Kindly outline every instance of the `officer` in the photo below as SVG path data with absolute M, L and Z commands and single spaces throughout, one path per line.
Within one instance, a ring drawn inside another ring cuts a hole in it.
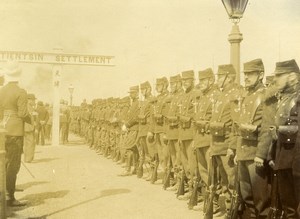
M 14 61 L 8 61 L 5 66 L 2 70 L 5 75 L 5 81 L 8 83 L 0 89 L 0 110 L 1 114 L 2 122 L 6 131 L 5 141 L 6 159 L 6 174 L 7 198 L 6 198 L 8 206 L 22 206 L 26 205 L 16 200 L 14 195 L 16 183 L 17 175 L 19 171 L 21 163 L 21 156 L 23 148 L 24 126 L 24 122 L 30 123 L 30 119 L 29 114 L 27 107 L 27 95 L 26 91 L 20 88 L 18 84 L 19 79 L 21 75 L 22 70 L 19 66 L 18 62 Z
M 300 218 L 300 214 L 296 212 L 299 205 L 299 174 L 299 166 L 295 165 L 299 163 L 299 156 L 297 156 L 299 149 L 299 144 L 296 140 L 298 131 L 298 116 L 297 105 L 296 105 L 299 94 L 299 78 L 300 70 L 295 60 L 287 60 L 289 61 L 277 62 L 274 74 L 275 76 L 275 83 L 279 91 L 278 95 L 278 99 L 275 116 L 271 114 L 274 122 L 272 128 L 277 130 L 277 136 L 272 135 L 277 141 L 276 145 L 271 152 L 271 161 L 268 163 L 277 171 L 279 199 L 284 213 L 284 218 Z
M 269 145 L 262 144 L 258 145 L 261 140 L 261 136 L 260 132 L 262 123 L 263 101 L 265 90 L 265 88 L 262 81 L 264 76 L 264 66 L 261 59 L 256 59 L 251 61 L 244 63 L 244 76 L 246 92 L 241 103 L 241 107 L 239 120 L 237 124 L 238 128 L 238 137 L 236 149 L 236 159 L 238 163 L 238 178 L 237 183 L 239 183 L 241 198 L 245 204 L 250 213 L 249 218 L 267 218 L 269 197 L 268 180 L 268 172 L 265 166 Z
M 139 178 L 143 177 L 143 167 L 145 160 L 146 154 L 148 157 L 148 150 L 146 142 L 147 132 L 148 134 L 150 123 L 150 115 L 151 105 L 150 100 L 152 97 L 151 91 L 152 91 L 150 83 L 147 81 L 140 85 L 140 89 L 142 97 L 143 97 L 143 101 L 140 100 L 140 109 L 138 117 L 139 119 L 139 124 L 138 141 L 139 161 L 137 172 L 137 177 Z
M 168 161 L 166 173 L 166 177 L 164 185 L 164 189 L 171 191 L 177 191 L 179 183 L 178 178 L 179 170 L 181 165 L 180 156 L 180 151 L 178 139 L 179 131 L 179 122 L 178 118 L 179 114 L 178 106 L 180 102 L 181 95 L 183 94 L 182 83 L 180 74 L 170 77 L 170 90 L 171 94 L 169 99 L 170 101 L 166 118 L 166 138 L 168 142 L 168 146 L 170 157 Z M 170 188 L 170 179 L 172 174 L 175 181 L 174 181 L 172 186 Z
M 216 98 L 220 95 L 220 91 L 216 85 L 214 85 L 215 79 L 212 69 L 210 68 L 198 72 L 199 82 L 199 88 L 202 93 L 201 97 L 197 103 L 197 112 L 195 116 L 195 133 L 194 137 L 196 152 L 197 163 L 200 177 L 208 190 L 208 172 L 209 154 L 210 138 L 209 123 L 211 119 L 212 112 L 212 108 L 216 102 Z M 202 207 L 198 206 L 193 209 L 198 211 Z M 195 180 L 199 180 L 199 178 Z
M 178 191 L 178 195 L 178 199 L 183 200 L 188 200 L 192 194 L 193 186 L 193 178 L 195 174 L 195 170 L 197 169 L 196 157 L 194 151 L 194 140 L 193 142 L 194 133 L 192 125 L 193 119 L 196 112 L 196 106 L 197 96 L 194 90 L 194 71 L 190 70 L 182 72 L 182 81 L 184 93 L 181 95 L 179 107 L 179 119 L 180 123 L 179 134 L 178 138 L 180 143 L 180 156 L 183 167 L 183 170 L 181 176 L 181 185 L 179 185 L 179 189 L 183 187 L 184 180 L 183 179 L 187 176 L 189 189 L 188 193 L 183 194 L 179 194 L 182 191 Z
M 232 190 L 234 186 L 234 168 L 229 163 L 230 153 L 228 156 L 227 149 L 230 148 L 235 148 L 236 142 L 231 139 L 231 132 L 233 123 L 237 120 L 239 112 L 237 106 L 239 106 L 240 94 L 241 92 L 239 87 L 235 83 L 236 72 L 232 64 L 218 66 L 218 77 L 217 84 L 221 91 L 220 95 L 217 98 L 212 111 L 212 115 L 209 126 L 210 126 L 211 141 L 210 154 L 210 171 L 211 183 L 215 188 L 216 184 L 216 180 L 214 176 L 218 169 L 221 179 L 222 192 L 225 197 L 225 205 L 227 210 L 230 210 L 231 193 L 228 189 Z M 221 209 L 218 205 L 218 197 L 216 194 L 214 202 L 214 212 L 217 212 Z M 222 215 L 227 212 L 221 212 Z
M 154 156 L 152 164 L 152 173 L 151 181 L 152 185 L 157 179 L 157 170 L 160 163 L 163 169 L 163 179 L 165 173 L 167 160 L 165 156 L 168 149 L 165 140 L 165 129 L 166 107 L 166 97 L 167 99 L 169 94 L 168 87 L 169 83 L 166 77 L 156 79 L 156 90 L 158 94 L 156 98 L 152 102 L 151 117 L 152 123 L 151 121 L 150 129 L 147 135 L 148 138 L 154 139 L 155 145 L 154 143 L 154 148 L 149 147 L 149 151 L 153 150 Z
M 137 140 L 138 128 L 139 103 L 138 99 L 139 95 L 139 86 L 134 86 L 132 87 L 131 87 L 129 92 L 131 100 L 131 105 L 127 114 L 123 125 L 122 126 L 122 131 L 127 132 L 127 135 L 125 140 L 124 141 L 123 146 L 126 151 L 127 158 L 126 163 L 126 171 L 118 176 L 128 176 L 136 173 L 137 166 L 138 162 L 138 152 L 136 144 Z M 132 164 L 134 168 L 132 171 L 131 168 Z
M 24 155 L 24 161 L 27 162 L 32 162 L 33 158 L 34 160 L 34 155 L 36 143 L 35 134 L 35 129 L 37 118 L 37 112 L 35 112 L 35 101 L 36 99 L 34 94 L 29 94 L 27 95 L 28 105 L 27 103 L 28 110 L 30 117 L 31 122 L 29 123 L 25 123 L 24 126 L 25 133 L 24 134 L 24 149 L 23 147 Z

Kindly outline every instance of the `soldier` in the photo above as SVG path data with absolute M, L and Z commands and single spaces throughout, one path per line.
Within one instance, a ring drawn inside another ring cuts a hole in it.
M 35 133 L 35 129 L 37 118 L 37 113 L 35 110 L 35 99 L 36 99 L 34 94 L 29 94 L 27 95 L 28 105 L 27 103 L 28 110 L 30 117 L 31 122 L 29 123 L 25 123 L 24 126 L 24 132 L 25 130 L 24 137 L 24 146 L 23 150 L 24 154 L 24 161 L 30 163 L 34 159 L 34 155 L 36 143 Z
M 299 145 L 296 140 L 298 131 L 298 119 L 299 113 L 296 105 L 299 94 L 299 77 L 300 71 L 295 59 L 282 62 L 277 62 L 274 74 L 275 74 L 275 84 L 279 91 L 278 96 L 278 100 L 276 108 L 275 119 L 274 115 L 270 115 L 273 119 L 273 123 L 269 126 L 277 131 L 277 136 L 273 135 L 276 141 L 276 146 L 272 148 L 270 155 L 271 155 L 271 160 L 269 163 L 277 173 L 278 183 L 278 197 L 284 213 L 284 218 L 300 218 L 300 214 L 296 212 L 299 205 L 299 174 L 299 165 L 299 156 L 297 156 L 299 149 Z
M 195 116 L 195 132 L 194 139 L 195 143 L 194 143 L 196 150 L 196 155 L 198 167 L 199 174 L 208 191 L 208 172 L 209 156 L 210 136 L 209 123 L 211 119 L 212 113 L 212 109 L 216 101 L 216 98 L 220 95 L 220 91 L 214 84 L 215 80 L 213 72 L 211 68 L 209 68 L 199 72 L 199 88 L 202 93 L 200 100 L 197 104 L 197 112 Z M 201 205 L 194 208 L 194 210 L 199 210 L 203 207 Z M 195 180 L 199 181 L 199 177 Z
M 49 118 L 49 114 L 44 105 L 42 101 L 38 101 L 36 111 L 38 113 L 37 118 L 37 123 L 36 144 L 42 143 L 41 144 L 41 145 L 45 145 L 45 126 L 47 123 Z
M 26 204 L 16 200 L 14 195 L 16 183 L 17 175 L 19 171 L 21 163 L 21 156 L 23 148 L 24 126 L 24 122 L 30 123 L 30 119 L 29 114 L 27 107 L 27 94 L 25 90 L 19 87 L 18 83 L 22 70 L 19 66 L 17 62 L 13 61 L 8 61 L 5 66 L 2 70 L 5 75 L 5 81 L 8 83 L 0 89 L 0 109 L 3 127 L 6 129 L 5 143 L 6 157 L 6 185 L 7 195 L 6 200 L 8 206 L 23 206 Z
M 147 137 L 150 139 L 154 139 L 155 144 L 153 149 L 149 145 L 149 152 L 153 151 L 154 155 L 151 169 L 152 171 L 151 183 L 154 184 L 157 179 L 157 170 L 160 163 L 164 171 L 163 175 L 164 175 L 167 161 L 165 157 L 166 152 L 167 148 L 165 140 L 165 123 L 164 123 L 166 116 L 166 103 L 165 101 L 168 96 L 169 92 L 167 89 L 169 84 L 166 77 L 156 79 L 156 90 L 158 93 L 157 97 L 152 102 L 151 118 L 152 120 L 149 132 L 148 131 Z
M 257 144 L 262 141 L 260 132 L 261 130 L 263 105 L 263 100 L 265 88 L 262 82 L 264 75 L 264 66 L 261 59 L 256 59 L 251 61 L 244 63 L 244 76 L 246 92 L 241 103 L 240 117 L 237 125 L 238 127 L 238 136 L 236 148 L 236 160 L 238 163 L 238 176 L 237 183 L 239 183 L 241 198 L 247 209 L 249 209 L 250 214 L 249 218 L 266 218 L 267 216 L 269 199 L 268 178 L 268 173 L 267 169 L 264 165 L 266 161 L 269 145 L 263 144 Z
M 127 136 L 125 140 L 124 141 L 123 146 L 126 151 L 127 159 L 125 172 L 119 175 L 120 176 L 128 176 L 136 173 L 138 161 L 138 153 L 136 144 L 137 140 L 138 128 L 138 123 L 139 105 L 138 101 L 139 91 L 139 86 L 133 86 L 132 88 L 131 86 L 129 93 L 130 93 L 130 97 L 132 102 L 126 117 L 125 122 L 122 126 L 122 131 L 127 132 Z M 133 163 L 134 168 L 135 169 L 131 170 L 131 167 Z
M 137 172 L 137 177 L 140 178 L 143 176 L 143 167 L 145 160 L 146 155 L 148 155 L 148 150 L 147 146 L 146 141 L 147 134 L 149 130 L 150 117 L 150 113 L 151 105 L 149 100 L 152 98 L 151 90 L 152 91 L 150 83 L 147 81 L 143 83 L 140 86 L 141 95 L 142 95 L 144 99 L 142 102 L 140 99 L 140 109 L 138 117 L 139 119 L 139 124 L 138 141 L 139 161 Z
M 209 169 L 211 180 L 210 179 L 213 189 L 211 190 L 215 192 L 217 180 L 215 176 L 218 167 L 218 169 L 221 179 L 222 192 L 225 197 L 225 206 L 227 211 L 230 209 L 231 195 L 230 189 L 232 192 L 234 185 L 234 166 L 229 164 L 231 154 L 227 153 L 227 149 L 231 148 L 235 149 L 236 142 L 231 142 L 233 138 L 230 138 L 233 123 L 237 120 L 239 112 L 237 106 L 239 106 L 240 94 L 241 92 L 239 87 L 235 83 L 236 72 L 232 64 L 227 65 L 220 65 L 218 68 L 218 77 L 217 84 L 221 91 L 220 95 L 217 98 L 213 107 L 211 119 L 209 124 L 211 137 L 210 158 L 210 165 Z M 215 213 L 220 210 L 218 203 L 218 195 L 216 194 L 213 201 L 214 207 L 213 212 Z M 227 212 L 221 212 L 221 214 L 225 214 Z
M 182 72 L 182 80 L 184 92 L 181 96 L 179 107 L 179 122 L 180 122 L 178 139 L 180 143 L 180 156 L 183 167 L 181 175 L 181 185 L 179 185 L 178 199 L 183 200 L 188 200 L 192 194 L 193 186 L 193 180 L 192 180 L 195 175 L 195 171 L 197 167 L 196 158 L 194 151 L 194 140 L 193 142 L 194 133 L 192 124 L 194 116 L 196 112 L 196 106 L 197 96 L 194 90 L 194 71 L 190 70 L 191 71 L 186 71 Z M 182 194 L 185 192 L 180 191 L 183 186 L 185 177 L 187 177 L 189 190 L 188 193 Z
M 170 184 L 170 178 L 173 173 L 173 177 L 178 176 L 179 172 L 179 167 L 181 166 L 180 155 L 180 151 L 178 139 L 179 131 L 179 123 L 178 119 L 179 113 L 178 106 L 180 102 L 181 95 L 183 94 L 182 83 L 180 74 L 170 77 L 170 89 L 171 95 L 169 99 L 170 101 L 166 118 L 166 138 L 168 141 L 168 147 L 170 156 L 168 162 L 166 173 L 166 178 L 164 184 L 164 188 L 170 191 L 174 191 L 178 189 L 179 182 L 175 179 L 176 180 L 173 186 L 169 188 Z M 179 177 L 176 178 L 179 179 Z

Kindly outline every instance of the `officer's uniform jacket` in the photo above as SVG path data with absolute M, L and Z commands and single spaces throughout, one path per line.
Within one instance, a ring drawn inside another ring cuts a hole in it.
M 16 82 L 11 82 L 1 88 L 0 93 L 0 106 L 2 121 L 5 128 L 7 132 L 6 135 L 9 136 L 24 136 L 24 122 L 29 122 L 30 124 L 30 120 L 29 113 L 27 107 L 27 92 L 23 89 L 20 88 Z
M 274 119 L 277 131 L 277 135 L 278 137 L 276 147 L 276 156 L 272 158 L 275 159 L 275 169 L 288 169 L 292 167 L 293 163 L 294 156 L 296 153 L 296 149 L 295 145 L 298 131 L 298 118 L 297 105 L 296 105 L 298 97 L 298 92 L 299 86 L 297 89 L 290 87 L 285 90 L 284 92 L 279 95 L 276 110 L 275 119 Z
M 180 99 L 179 110 L 178 108 L 179 114 L 179 120 L 180 124 L 179 133 L 178 139 L 181 141 L 188 140 L 192 140 L 194 136 L 193 121 L 194 116 L 196 112 L 196 104 L 199 93 L 193 89 L 191 89 L 191 90 L 182 94 Z
M 223 155 L 227 154 L 227 149 L 231 147 L 236 147 L 236 139 L 235 141 L 236 136 L 231 136 L 233 122 L 237 122 L 238 118 L 240 105 L 241 95 L 241 89 L 236 85 L 231 85 L 223 90 L 218 97 L 213 107 L 212 115 L 210 123 L 211 145 L 211 155 Z
M 261 137 L 260 133 L 262 121 L 263 104 L 265 87 L 261 82 L 256 87 L 250 90 L 245 94 L 241 103 L 240 115 L 239 120 L 237 124 L 237 131 L 238 135 L 236 151 L 237 156 L 237 160 L 253 160 L 256 156 L 257 147 Z
M 140 108 L 138 117 L 139 119 L 139 131 L 138 135 L 139 137 L 146 136 L 149 130 L 150 126 L 150 116 L 151 106 L 150 99 L 153 97 L 151 96 L 150 96 L 146 98 L 145 99 L 144 101 L 140 101 Z
M 166 99 L 168 98 L 169 94 L 169 93 L 167 90 L 163 93 L 159 94 L 156 98 L 151 101 L 152 102 L 151 113 L 151 120 L 150 131 L 154 133 L 164 133 L 165 131 L 165 119 L 167 114 L 166 109 L 167 111 L 167 106 Z
M 215 86 L 210 87 L 207 91 L 203 93 L 197 104 L 197 112 L 195 116 L 195 128 L 194 143 L 195 147 L 199 148 L 206 147 L 210 146 L 211 137 L 210 135 L 209 124 L 211 119 L 212 113 L 212 107 L 215 105 L 217 97 L 220 95 L 219 89 Z
M 168 104 L 168 108 L 166 118 L 166 138 L 169 140 L 176 140 L 178 139 L 179 129 L 179 122 L 178 118 L 179 114 L 179 109 L 178 105 L 180 104 L 181 98 L 180 100 L 182 93 L 183 95 L 183 89 L 180 89 L 169 97 L 170 103 Z

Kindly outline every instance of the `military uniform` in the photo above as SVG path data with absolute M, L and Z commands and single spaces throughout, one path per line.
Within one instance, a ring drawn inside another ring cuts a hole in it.
M 153 154 L 154 158 L 152 166 L 152 176 L 151 183 L 154 183 L 157 179 L 157 169 L 160 163 L 163 169 L 163 179 L 167 164 L 167 160 L 166 155 L 168 150 L 165 139 L 165 129 L 166 107 L 166 100 L 169 94 L 167 87 L 159 94 L 158 94 L 156 98 L 152 100 L 151 119 L 150 132 L 154 134 L 153 139 L 154 137 L 154 142 L 153 147 L 149 145 L 149 152 Z M 156 79 L 156 86 L 161 85 L 168 86 L 168 81 L 166 77 Z
M 30 118 L 30 123 L 25 123 L 24 126 L 25 133 L 24 134 L 24 145 L 23 149 L 24 155 L 24 161 L 26 162 L 30 162 L 33 160 L 34 156 L 35 148 L 36 144 L 35 133 L 36 116 L 35 107 L 35 98 L 34 94 L 29 94 L 27 95 L 28 103 L 28 110 Z
M 18 79 L 21 73 L 21 69 L 19 68 L 18 63 L 8 61 L 4 70 L 6 74 L 5 80 L 9 82 L 1 88 L 0 93 L 0 109 L 3 127 L 6 129 L 5 143 L 6 157 L 5 156 L 6 166 L 6 179 L 7 201 L 8 206 L 18 206 L 23 205 L 17 201 L 14 196 L 16 183 L 17 175 L 19 171 L 21 163 L 21 156 L 23 149 L 24 126 L 24 122 L 30 123 L 30 119 L 29 114 L 27 107 L 27 95 L 26 91 L 18 86 Z
M 180 157 L 180 151 L 178 139 L 179 131 L 179 122 L 178 118 L 179 114 L 179 110 L 178 106 L 180 103 L 182 93 L 183 95 L 183 90 L 181 86 L 177 87 L 175 91 L 171 93 L 170 98 L 169 96 L 169 101 L 166 119 L 166 138 L 168 141 L 168 147 L 170 156 L 168 159 L 169 161 L 167 167 L 167 176 L 165 177 L 170 177 L 171 171 L 177 176 L 179 172 L 179 168 L 181 164 Z M 180 74 L 170 77 L 170 84 L 175 83 L 179 83 L 179 81 L 181 85 L 181 75 Z M 165 187 L 165 188 L 169 186 L 168 178 L 166 178 Z M 178 185 L 177 181 L 176 183 L 174 189 L 177 189 Z
M 132 99 L 131 105 L 129 109 L 124 122 L 125 122 L 122 128 L 123 130 L 127 130 L 127 135 L 125 139 L 124 140 L 123 146 L 126 151 L 127 159 L 127 164 L 126 169 L 124 173 L 120 174 L 120 176 L 126 176 L 137 173 L 136 172 L 136 171 L 138 160 L 138 153 L 136 144 L 137 140 L 138 128 L 138 124 L 139 104 L 138 97 Z M 135 86 L 131 87 L 129 92 L 132 93 L 137 93 L 138 95 L 139 90 L 139 86 Z M 134 168 L 131 173 L 131 167 L 133 164 Z
M 226 157 L 228 148 L 236 148 L 236 136 L 232 135 L 232 129 L 233 123 L 237 120 L 239 113 L 239 103 L 241 92 L 240 88 L 234 84 L 228 84 L 222 88 L 222 92 L 220 94 L 217 98 L 215 103 L 213 107 L 211 119 L 209 125 L 209 129 L 211 136 L 211 144 L 210 151 L 211 161 L 210 168 L 214 168 L 214 171 L 210 170 L 212 174 L 212 172 L 216 173 L 217 167 L 221 178 L 222 190 L 226 198 L 225 199 L 226 209 L 228 210 L 230 207 L 230 194 L 229 189 L 233 189 L 234 185 L 235 176 L 234 171 L 234 167 L 229 165 L 229 158 L 227 155 Z M 225 75 L 223 85 L 229 76 L 236 74 L 234 68 L 231 64 L 229 65 L 220 65 L 218 69 L 218 76 Z M 216 179 L 211 180 L 212 185 L 216 183 Z
M 299 205 L 299 174 L 299 166 L 295 165 L 299 163 L 299 155 L 298 157 L 299 145 L 297 141 L 296 142 L 298 131 L 298 115 L 297 102 L 299 94 L 299 85 L 295 83 L 292 87 L 287 85 L 284 89 L 279 92 L 274 122 L 273 124 L 277 131 L 277 140 L 276 147 L 273 147 L 271 153 L 271 159 L 276 161 L 274 169 L 277 170 L 279 199 L 286 218 L 299 218 L 300 214 L 297 214 L 297 209 Z M 300 74 L 299 68 L 295 60 L 288 60 L 290 61 L 278 62 L 276 63 L 275 76 L 285 74 L 295 73 Z
M 194 116 L 196 112 L 196 104 L 199 93 L 194 90 L 194 71 L 183 71 L 182 76 L 183 86 L 186 80 L 191 80 L 192 85 L 188 88 L 185 88 L 184 92 L 181 96 L 179 106 L 179 122 L 180 122 L 178 139 L 180 143 L 180 157 L 183 167 L 183 169 L 188 179 L 189 191 L 184 197 L 178 199 L 184 199 L 188 198 L 191 194 L 193 186 L 193 182 L 192 180 L 195 175 L 195 170 L 196 172 L 197 166 L 196 157 L 194 151 L 194 135 L 193 122 Z M 184 174 L 182 174 L 181 178 L 184 178 Z
M 212 85 L 203 92 L 199 102 L 197 104 L 197 112 L 195 116 L 195 133 L 194 137 L 196 152 L 199 173 L 202 179 L 207 186 L 208 184 L 208 172 L 209 150 L 210 142 L 209 123 L 211 118 L 212 112 L 212 107 L 215 103 L 217 98 L 220 93 L 219 89 L 216 86 Z M 199 72 L 199 80 L 208 78 L 212 78 L 214 77 L 212 69 L 207 69 Z
M 149 156 L 148 151 L 146 140 L 147 134 L 149 130 L 150 126 L 150 115 L 151 105 L 150 100 L 152 97 L 151 92 L 150 93 L 146 93 L 146 97 L 145 95 L 143 101 L 140 100 L 140 109 L 138 117 L 139 119 L 138 143 L 139 158 L 139 162 L 138 166 L 137 175 L 139 178 L 143 176 L 143 163 L 144 165 L 146 155 Z M 140 86 L 140 90 L 146 89 L 150 89 L 151 90 L 151 86 L 149 82 L 148 81 L 143 83 Z
M 266 218 L 268 210 L 269 195 L 268 182 L 268 170 L 263 166 L 257 167 L 254 161 L 256 155 L 266 153 L 268 149 L 269 145 L 258 144 L 261 140 L 261 133 L 260 135 L 262 121 L 263 103 L 265 88 L 262 82 L 258 78 L 256 82 L 252 87 L 247 88 L 247 91 L 242 100 L 241 105 L 240 115 L 238 123 L 238 135 L 236 153 L 236 159 L 238 162 L 238 180 L 241 197 L 246 206 L 250 211 L 250 218 Z M 244 74 L 254 74 L 258 75 L 262 72 L 264 72 L 264 67 L 260 58 L 255 60 L 251 61 L 244 64 Z M 264 155 L 258 158 L 265 159 Z

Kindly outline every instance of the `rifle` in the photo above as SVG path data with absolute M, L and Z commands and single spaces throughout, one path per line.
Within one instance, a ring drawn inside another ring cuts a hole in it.
M 283 219 L 284 215 L 284 211 L 282 209 L 280 205 L 280 203 L 278 195 L 278 184 L 277 171 L 272 170 L 274 171 L 272 172 L 271 185 L 272 183 L 271 190 L 271 206 L 268 215 L 267 219 Z
M 168 167 L 167 166 L 166 171 L 163 183 L 163 189 L 165 189 L 169 187 L 170 186 L 171 170 L 171 158 L 169 158 Z
M 215 168 L 216 168 L 214 160 L 214 156 L 213 155 L 210 159 L 211 163 L 210 161 L 209 175 L 208 188 L 206 191 L 204 205 L 204 210 L 203 208 L 204 215 L 204 219 L 212 219 L 213 217 L 213 204 L 216 191 L 216 188 L 215 183 L 216 185 L 215 178 Z
M 181 195 L 184 195 L 184 185 L 185 177 L 185 173 L 184 169 L 182 169 L 179 175 L 180 180 L 179 185 L 177 192 L 177 197 Z
M 188 205 L 189 209 L 191 209 L 195 206 L 197 205 L 198 201 L 198 187 L 200 183 L 200 178 L 199 173 L 197 167 L 195 171 L 195 176 L 193 180 L 194 180 L 193 185 L 193 189 Z
M 242 200 L 241 201 L 240 190 L 239 178 L 238 169 L 239 165 L 237 165 L 237 167 L 235 169 L 235 189 L 232 194 L 231 199 L 231 203 L 229 211 L 227 214 L 226 218 L 229 219 L 238 219 L 241 212 Z

